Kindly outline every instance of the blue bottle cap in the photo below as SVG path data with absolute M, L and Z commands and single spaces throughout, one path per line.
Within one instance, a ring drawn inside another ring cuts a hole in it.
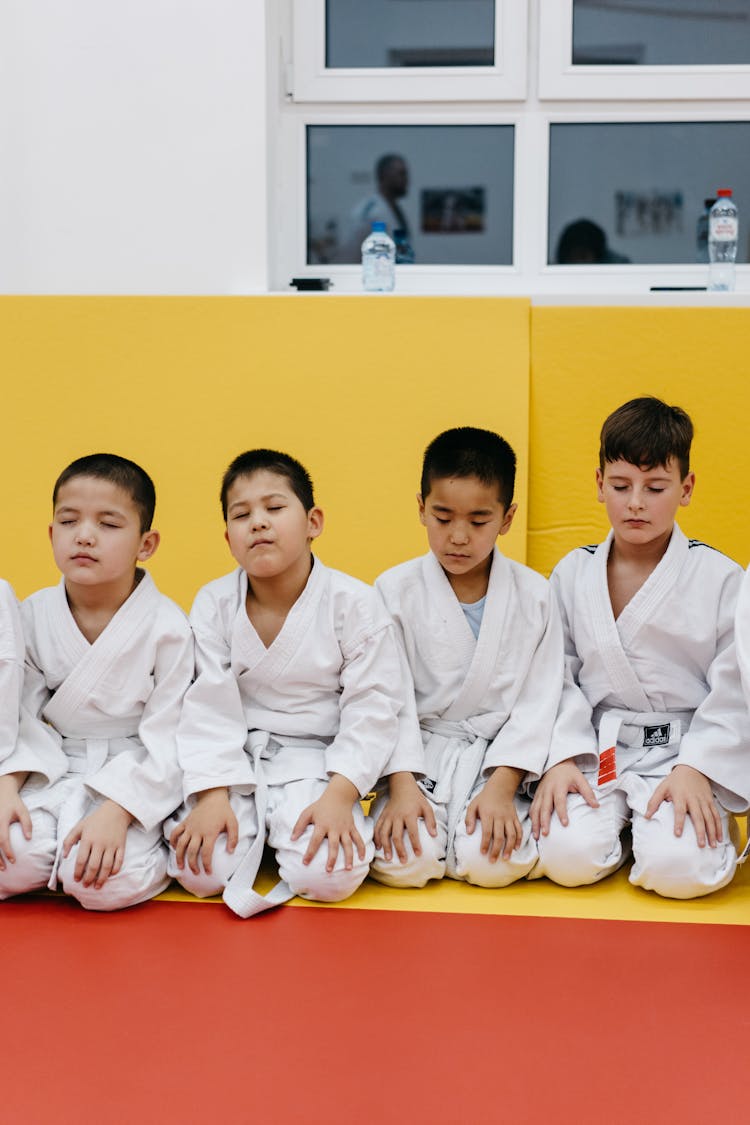
M 384 221 L 372 221 L 371 228 L 373 232 L 385 232 L 386 228 L 386 225 Z

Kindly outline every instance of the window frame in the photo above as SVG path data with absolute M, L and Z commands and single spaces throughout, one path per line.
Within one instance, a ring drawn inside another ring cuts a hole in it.
M 690 100 L 694 101 L 747 99 L 750 91 L 750 65 L 606 66 L 572 64 L 573 20 L 573 0 L 539 0 L 539 56 L 538 95 L 541 100 Z
M 495 66 L 487 67 L 354 68 L 327 68 L 325 64 L 325 0 L 293 0 L 293 75 L 290 94 L 295 102 L 382 102 L 405 101 L 413 102 L 447 100 L 455 102 L 523 100 L 527 91 L 528 21 L 528 0 L 495 0 Z
M 747 99 L 668 99 L 663 95 L 655 102 L 604 100 L 585 105 L 575 99 L 546 102 L 537 98 L 535 77 L 526 96 L 515 103 L 447 101 L 444 86 L 434 101 L 366 102 L 361 94 L 344 104 L 297 102 L 291 96 L 292 5 L 296 0 L 266 0 L 273 5 L 269 12 L 270 89 L 278 89 L 278 101 L 269 114 L 270 142 L 268 153 L 269 205 L 269 264 L 269 291 L 292 295 L 291 277 L 330 277 L 332 295 L 362 295 L 359 265 L 307 265 L 306 128 L 308 124 L 448 125 L 511 124 L 515 130 L 513 264 L 504 266 L 396 266 L 396 295 L 521 296 L 547 301 L 605 303 L 609 301 L 750 304 L 750 264 L 737 265 L 737 290 L 730 294 L 686 293 L 685 287 L 706 285 L 707 273 L 703 264 L 565 266 L 546 263 L 549 215 L 549 132 L 551 123 L 584 123 L 731 120 L 750 120 Z M 534 74 L 540 55 L 538 0 L 529 5 L 529 68 Z M 739 200 L 741 230 L 750 219 L 745 201 Z M 672 293 L 649 292 L 655 286 L 676 288 Z

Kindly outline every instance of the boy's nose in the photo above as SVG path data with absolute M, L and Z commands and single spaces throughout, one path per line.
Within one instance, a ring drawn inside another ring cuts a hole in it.
M 82 524 L 78 528 L 76 534 L 76 538 L 78 542 L 82 542 L 89 543 L 93 541 L 94 537 L 93 527 Z
M 465 544 L 468 540 L 468 529 L 459 525 L 455 527 L 451 531 L 451 541 L 457 544 Z

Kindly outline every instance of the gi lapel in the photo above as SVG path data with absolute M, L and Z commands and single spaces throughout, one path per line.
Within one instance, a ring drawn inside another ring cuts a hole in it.
M 243 671 L 252 672 L 256 679 L 270 683 L 280 676 L 292 659 L 300 650 L 311 629 L 324 590 L 328 580 L 328 569 L 315 557 L 312 569 L 305 588 L 289 612 L 279 633 L 270 646 L 266 648 L 249 619 L 246 611 L 247 575 L 243 570 L 240 577 L 240 602 L 232 631 L 231 646 L 233 657 L 240 656 L 243 666 Z
M 610 531 L 605 541 L 597 548 L 594 558 L 594 566 L 588 569 L 589 582 L 585 582 L 581 593 L 584 600 L 584 612 L 588 615 L 596 649 L 599 654 L 615 694 L 621 697 L 626 708 L 636 712 L 645 712 L 651 710 L 651 705 L 624 651 L 621 637 L 612 609 L 607 580 L 607 562 L 614 534 Z
M 144 572 L 139 583 L 93 644 L 89 644 L 78 629 L 68 605 L 63 578 L 57 588 L 53 627 L 59 636 L 62 648 L 70 655 L 72 667 L 66 678 L 42 710 L 44 718 L 59 730 L 63 729 L 86 702 L 96 685 L 111 669 L 131 642 L 134 635 L 147 626 L 154 614 L 160 596 L 149 574 Z
M 511 566 L 498 549 L 494 548 L 485 608 L 479 636 L 476 640 L 446 576 L 434 555 L 430 554 L 425 559 L 425 578 L 430 596 L 435 598 L 440 606 L 456 648 L 466 670 L 466 675 L 459 691 L 443 712 L 443 718 L 448 721 L 460 721 L 470 718 L 481 710 L 492 678 L 498 666 L 500 650 L 505 636 L 505 628 L 512 587 Z

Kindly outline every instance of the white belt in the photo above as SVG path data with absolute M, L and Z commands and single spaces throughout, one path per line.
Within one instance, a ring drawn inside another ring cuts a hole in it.
M 263 855 L 269 784 L 281 784 L 304 778 L 317 777 L 327 778 L 325 767 L 325 744 L 317 741 L 292 740 L 289 745 L 280 745 L 268 732 L 251 731 L 244 749 L 251 755 L 256 787 L 254 792 L 258 829 L 256 837 L 228 881 L 222 897 L 226 904 L 240 917 L 247 918 L 289 901 L 295 894 L 285 881 L 281 880 L 264 896 L 253 889 Z
M 617 709 L 596 708 L 593 717 L 594 725 L 598 727 L 599 767 L 598 784 L 603 785 L 616 779 L 618 774 L 617 763 L 617 748 L 618 742 L 631 747 L 640 747 L 646 750 L 660 746 L 671 745 L 680 741 L 682 734 L 689 726 L 693 712 L 662 712 L 640 713 Z

